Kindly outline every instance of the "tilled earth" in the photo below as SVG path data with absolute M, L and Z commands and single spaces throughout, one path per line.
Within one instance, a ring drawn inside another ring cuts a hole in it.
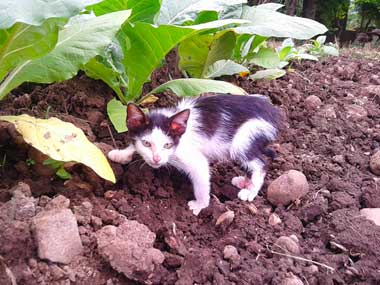
M 251 203 L 239 201 L 236 196 L 238 190 L 230 184 L 231 178 L 243 173 L 237 166 L 230 164 L 213 165 L 212 204 L 197 217 L 188 210 L 186 202 L 192 198 L 192 188 L 187 178 L 173 169 L 152 170 L 136 157 L 132 163 L 124 166 L 111 163 L 119 182 L 115 185 L 105 182 L 84 166 L 76 165 L 69 168 L 74 178 L 65 182 L 56 177 L 49 168 L 42 164 L 43 156 L 23 143 L 17 134 L 8 124 L 0 123 L 0 284 L 12 284 L 13 276 L 19 284 L 142 284 L 142 279 L 151 284 L 302 284 L 288 282 L 295 276 L 304 284 L 380 284 L 380 227 L 360 216 L 360 208 L 380 208 L 380 179 L 370 172 L 369 161 L 380 145 L 380 62 L 339 57 L 322 60 L 317 63 L 304 62 L 293 66 L 294 70 L 282 78 L 268 82 L 253 82 L 247 79 L 228 78 L 249 92 L 267 95 L 285 113 L 286 121 L 280 138 L 272 147 L 278 154 L 269 169 L 265 184 L 259 196 Z M 43 118 L 53 116 L 73 123 L 84 130 L 89 139 L 106 152 L 113 148 L 127 146 L 127 135 L 115 133 L 106 116 L 106 104 L 112 97 L 112 91 L 101 82 L 79 75 L 73 79 L 62 83 L 44 86 L 24 85 L 0 104 L 0 115 L 26 113 Z M 156 236 L 154 245 L 166 258 L 149 276 L 137 275 L 131 280 L 115 270 L 100 252 L 97 239 L 100 229 L 108 225 L 120 226 L 127 219 L 136 221 L 147 226 Z M 64 207 L 73 210 L 78 223 L 80 239 L 83 246 L 82 253 L 67 264 L 40 259 L 32 219 L 59 195 Z M 311 190 L 306 195 L 286 207 L 271 205 L 266 197 L 267 186 L 280 175 L 291 169 L 300 170 L 307 178 Z M 166 66 L 154 73 L 151 83 L 144 86 L 146 91 L 168 80 L 169 76 L 179 77 L 179 72 Z M 275 244 L 280 236 L 291 236 L 298 246 L 296 250 L 286 250 Z M 154 106 L 167 106 L 177 101 L 173 95 L 163 94 Z M 234 219 L 215 225 L 218 218 L 227 211 L 234 211 Z M 227 245 L 234 246 L 239 252 L 229 259 L 223 252 Z M 323 102 L 319 105 L 305 98 L 313 94 Z M 274 213 L 280 218 L 273 222 Z

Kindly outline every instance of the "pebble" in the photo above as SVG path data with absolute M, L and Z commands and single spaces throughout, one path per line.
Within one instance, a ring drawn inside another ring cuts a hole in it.
M 91 216 L 93 208 L 93 206 L 90 202 L 86 201 L 79 206 L 74 206 L 74 212 L 77 220 L 79 224 L 87 225 L 88 224 L 91 222 Z
M 380 208 L 364 208 L 360 210 L 360 214 L 366 218 L 367 219 L 373 221 L 376 225 L 380 226 Z
M 281 285 L 304 285 L 304 284 L 299 277 L 295 276 L 296 275 L 291 274 L 291 276 L 284 278 L 284 279 L 281 283 Z
M 318 96 L 313 95 L 309 95 L 305 100 L 305 105 L 306 109 L 310 110 L 314 110 L 318 109 L 322 105 L 322 101 L 321 100 Z
M 289 253 L 295 254 L 299 254 L 300 252 L 300 248 L 298 243 L 294 238 L 285 236 L 280 236 L 282 237 L 278 238 L 276 242 L 274 243 L 284 250 Z
M 272 226 L 274 226 L 283 222 L 282 221 L 281 219 L 277 214 L 273 213 L 269 216 L 268 223 Z
M 35 239 L 38 249 L 38 256 L 42 259 L 47 259 L 53 262 L 57 262 L 67 264 L 71 262 L 73 258 L 81 254 L 83 250 L 82 242 L 81 242 L 78 229 L 77 222 L 74 215 L 70 209 L 53 209 L 46 211 L 42 211 L 33 218 L 32 223 L 32 227 Z
M 277 206 L 282 205 L 287 205 L 293 201 L 299 199 L 305 195 L 309 190 L 309 185 L 305 176 L 303 173 L 295 170 L 291 170 L 277 178 L 269 185 L 267 193 L 267 197 L 269 201 L 273 204 Z
M 228 260 L 233 261 L 239 260 L 240 257 L 238 251 L 235 246 L 230 245 L 228 245 L 224 247 L 223 254 L 224 259 Z
M 373 173 L 377 175 L 380 175 L 380 151 L 379 149 L 376 153 L 371 156 L 370 161 L 370 168 Z
M 64 209 L 69 208 L 70 204 L 70 200 L 66 198 L 66 197 L 62 195 L 58 195 L 53 199 L 48 202 L 45 208 L 46 210 L 57 209 Z

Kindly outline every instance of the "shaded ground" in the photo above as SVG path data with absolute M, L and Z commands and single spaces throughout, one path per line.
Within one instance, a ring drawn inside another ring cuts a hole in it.
M 10 223 L 0 215 L 0 254 L 20 284 L 123 284 L 138 284 L 115 272 L 97 251 L 95 232 L 103 225 L 119 225 L 121 215 L 144 224 L 157 235 L 155 246 L 165 254 L 166 259 L 151 279 L 157 284 L 279 284 L 294 273 L 306 284 L 380 284 L 380 255 L 378 248 L 380 241 L 380 227 L 359 217 L 359 209 L 366 207 L 380 207 L 379 179 L 369 171 L 369 158 L 380 145 L 380 94 L 374 94 L 374 85 L 380 86 L 380 63 L 342 57 L 294 66 L 294 71 L 275 81 L 255 83 L 241 78 L 236 82 L 251 93 L 260 93 L 269 96 L 275 104 L 281 106 L 287 117 L 286 126 L 278 142 L 273 147 L 279 155 L 272 164 L 259 197 L 252 202 L 259 211 L 253 213 L 248 204 L 236 198 L 237 190 L 230 185 L 231 178 L 242 173 L 238 167 L 228 164 L 215 165 L 213 169 L 212 186 L 213 197 L 211 206 L 195 218 L 187 208 L 187 202 L 192 196 L 191 186 L 187 179 L 172 169 L 153 170 L 137 160 L 124 167 L 112 164 L 119 181 L 116 185 L 105 183 L 86 168 L 79 165 L 72 168 L 73 180 L 65 184 L 39 165 L 27 165 L 28 158 L 36 159 L 36 155 L 26 145 L 18 144 L 17 136 L 0 123 L 0 159 L 6 163 L 0 170 L 0 209 L 11 197 L 11 188 L 21 181 L 30 185 L 37 204 L 37 211 L 51 197 L 61 194 L 69 198 L 71 210 L 86 200 L 93 205 L 93 223 L 79 223 L 79 230 L 84 248 L 84 254 L 68 265 L 59 265 L 38 259 L 36 247 L 28 223 L 24 221 Z M 105 116 L 106 102 L 112 98 L 112 93 L 104 84 L 81 76 L 66 82 L 43 87 L 23 86 L 0 105 L 0 114 L 20 114 L 26 112 L 39 117 L 55 116 L 74 123 L 85 131 L 89 138 L 105 150 L 113 147 L 109 124 Z M 272 206 L 266 199 L 267 184 L 289 169 L 303 171 L 310 184 L 310 192 L 300 200 L 286 208 Z M 273 252 L 281 252 L 274 244 L 278 237 L 293 235 L 298 238 L 300 247 L 298 256 L 332 267 L 334 271 L 312 263 L 278 255 Z M 146 91 L 168 80 L 168 66 L 152 75 L 152 83 L 146 86 Z M 223 258 L 223 250 L 226 245 L 234 245 L 238 250 L 240 259 L 231 263 Z M 216 219 L 227 210 L 235 211 L 235 218 L 230 225 L 215 226 Z M 323 101 L 320 108 L 306 107 L 305 98 L 310 95 L 316 95 Z M 274 212 L 279 216 L 282 222 L 273 226 L 268 223 L 269 215 Z M 118 147 L 126 145 L 125 134 L 118 135 L 112 131 Z M 156 105 L 165 106 L 175 101 L 174 97 L 162 97 Z M 170 69 L 175 78 L 180 74 Z

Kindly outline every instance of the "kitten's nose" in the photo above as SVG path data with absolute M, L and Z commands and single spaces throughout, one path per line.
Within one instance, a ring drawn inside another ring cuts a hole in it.
M 153 155 L 153 160 L 155 163 L 159 163 L 161 159 L 160 156 L 156 155 Z

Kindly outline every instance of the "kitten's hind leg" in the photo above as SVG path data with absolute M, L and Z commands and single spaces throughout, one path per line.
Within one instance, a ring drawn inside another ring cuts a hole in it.
M 264 182 L 264 179 L 266 174 L 265 169 L 265 165 L 263 161 L 259 159 L 250 160 L 247 164 L 248 169 L 252 172 L 251 179 L 251 183 L 247 183 L 245 188 L 241 189 L 238 194 L 239 199 L 243 200 L 244 201 L 252 201 L 256 197 Z
M 125 164 L 131 161 L 134 153 L 135 153 L 136 150 L 134 146 L 135 145 L 131 145 L 126 148 L 121 150 L 117 149 L 113 150 L 108 153 L 108 158 L 113 161 L 121 164 Z

